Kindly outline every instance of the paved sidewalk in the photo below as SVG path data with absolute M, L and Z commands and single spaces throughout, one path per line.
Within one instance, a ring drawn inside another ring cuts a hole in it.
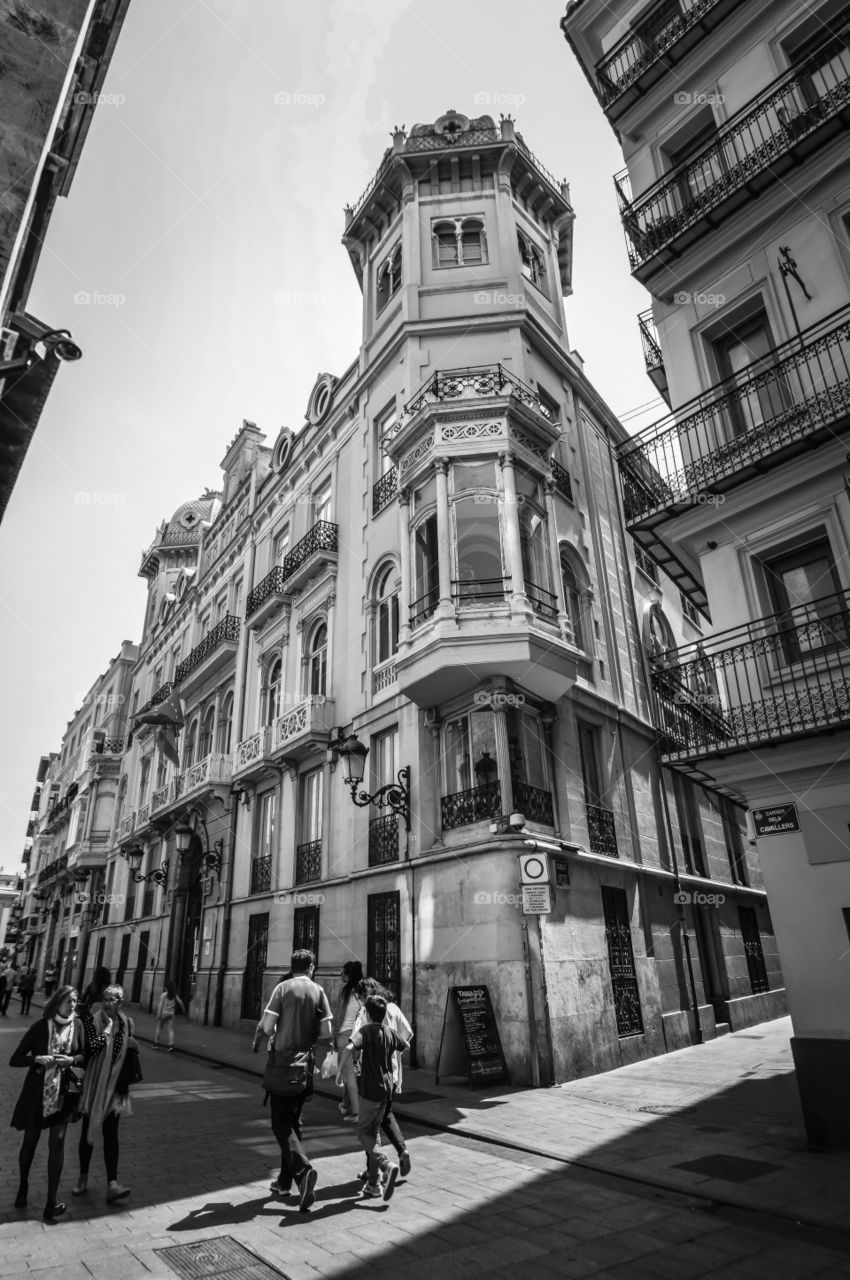
M 640 1063 L 549 1089 L 518 1089 L 499 1086 L 474 1092 L 463 1084 L 436 1086 L 431 1071 L 405 1069 L 403 1092 L 395 1108 L 400 1118 L 605 1173 L 643 1184 L 676 1191 L 721 1204 L 850 1233 L 850 1153 L 820 1152 L 808 1149 L 796 1088 L 790 1047 L 791 1019 L 784 1018 Z M 199 1026 L 180 1017 L 175 1024 L 177 1051 L 261 1076 L 264 1057 L 251 1054 L 249 1034 L 227 1029 Z M 152 1041 L 155 1017 L 128 1005 L 140 1040 Z M 334 1086 L 317 1078 L 317 1092 L 340 1097 Z

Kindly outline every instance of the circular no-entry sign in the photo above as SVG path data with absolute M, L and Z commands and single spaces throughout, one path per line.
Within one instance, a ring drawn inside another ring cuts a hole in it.
M 546 853 L 534 852 L 535 853 L 524 854 L 519 856 L 521 883 L 530 885 L 546 883 L 549 879 L 548 855 Z

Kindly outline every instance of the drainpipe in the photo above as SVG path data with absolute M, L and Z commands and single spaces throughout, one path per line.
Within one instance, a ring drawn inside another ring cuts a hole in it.
M 224 982 L 229 963 L 229 949 L 231 926 L 233 891 L 233 875 L 236 851 L 237 821 L 240 804 L 239 798 L 231 794 L 229 849 L 226 870 L 226 894 L 222 921 L 221 954 L 213 1016 L 213 1026 L 222 1026 Z M 238 672 L 240 700 L 238 716 L 235 716 L 236 744 L 243 739 L 246 700 L 245 696 L 250 645 L 250 638 L 243 618 L 241 664 Z M 245 602 L 253 583 L 256 552 L 256 545 L 252 535 L 249 545 L 245 577 Z M 257 476 L 254 470 L 251 481 L 249 503 L 249 511 L 253 515 L 255 508 L 256 484 Z M 234 697 L 234 711 L 236 708 L 236 697 Z

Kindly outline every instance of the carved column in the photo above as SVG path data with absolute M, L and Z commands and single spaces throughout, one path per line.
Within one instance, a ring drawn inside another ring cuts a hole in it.
M 409 488 L 401 488 L 398 495 L 399 527 L 400 594 L 399 601 L 399 650 L 404 649 L 410 642 L 411 569 L 410 562 L 410 504 L 411 494 Z
M 551 572 L 554 584 L 557 601 L 557 621 L 563 640 L 573 643 L 573 628 L 567 611 L 562 576 L 560 570 L 560 561 L 554 500 L 555 483 L 552 477 L 547 477 L 544 483 L 545 493 L 545 503 Z
M 447 479 L 449 464 L 448 458 L 437 458 L 435 464 L 437 504 L 438 564 L 439 584 L 439 596 L 438 613 L 443 616 L 454 615 L 451 595 L 451 545 L 448 500 L 448 484 Z
M 512 614 L 519 614 L 526 618 L 530 612 L 530 607 L 525 593 L 516 485 L 513 456 L 509 453 L 501 453 L 498 458 L 502 470 L 504 494 L 506 556 L 512 584 L 511 606 Z

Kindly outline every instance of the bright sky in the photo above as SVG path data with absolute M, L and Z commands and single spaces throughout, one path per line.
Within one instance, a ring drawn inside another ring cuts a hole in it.
M 630 277 L 612 180 L 623 156 L 558 26 L 565 0 L 428 0 L 133 0 L 69 197 L 57 204 L 28 308 L 40 318 L 71 330 L 85 357 L 60 369 L 0 530 L 0 595 L 3 643 L 0 694 L 5 731 L 0 747 L 0 866 L 18 867 L 38 757 L 58 748 L 67 721 L 124 639 L 139 640 L 145 600 L 145 583 L 136 576 L 141 552 L 176 506 L 220 482 L 219 462 L 243 418 L 254 420 L 272 442 L 282 423 L 298 430 L 317 373 L 341 373 L 356 356 L 360 337 L 360 292 L 341 241 L 344 204 L 355 202 L 377 167 L 394 126 L 434 120 L 450 107 L 468 115 L 512 113 L 528 145 L 551 172 L 568 179 L 576 215 L 573 297 L 566 302 L 570 342 L 584 357 L 586 373 L 619 415 L 655 398 L 643 368 L 636 317 L 649 298 Z

